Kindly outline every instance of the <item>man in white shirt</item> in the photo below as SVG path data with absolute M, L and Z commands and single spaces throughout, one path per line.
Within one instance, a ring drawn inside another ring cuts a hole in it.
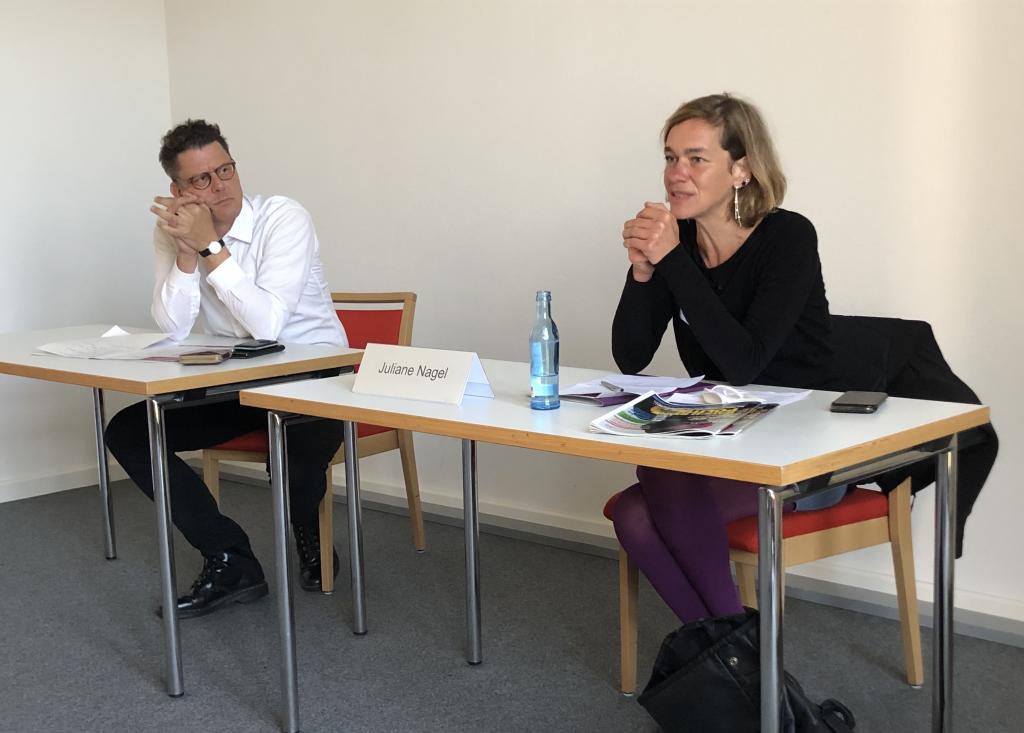
M 164 135 L 159 161 L 171 180 L 171 197 L 157 197 L 151 210 L 158 218 L 155 232 L 156 274 L 151 313 L 160 328 L 178 340 L 195 331 L 231 336 L 347 346 L 346 334 L 334 311 L 319 254 L 318 240 L 309 213 L 298 203 L 282 196 L 243 196 L 235 162 L 217 125 L 190 119 Z M 221 513 L 204 482 L 176 453 L 210 447 L 255 430 L 266 431 L 266 412 L 234 401 L 189 407 L 167 412 L 168 472 L 173 522 L 204 557 L 204 566 L 188 594 L 177 599 L 180 618 L 204 615 L 231 603 L 255 601 L 268 593 L 263 571 L 241 526 Z M 325 492 L 324 471 L 341 442 L 341 423 L 319 420 L 290 427 L 288 445 L 290 512 L 299 556 L 301 585 L 308 590 L 320 590 L 320 552 L 316 510 Z M 140 488 L 153 498 L 145 405 L 141 402 L 117 413 L 105 431 L 109 449 Z

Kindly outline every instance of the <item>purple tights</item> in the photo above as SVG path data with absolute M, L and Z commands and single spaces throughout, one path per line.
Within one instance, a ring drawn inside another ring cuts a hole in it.
M 615 506 L 613 523 L 619 542 L 664 600 L 683 622 L 709 617 L 739 613 L 743 610 L 731 576 L 726 525 L 736 519 L 757 514 L 757 486 L 749 483 L 639 466 L 637 473 L 639 482 L 625 490 Z

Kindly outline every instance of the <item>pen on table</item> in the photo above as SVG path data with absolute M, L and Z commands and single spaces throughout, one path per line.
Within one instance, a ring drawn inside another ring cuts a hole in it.
M 600 383 L 602 387 L 603 387 L 609 391 L 616 392 L 623 392 L 624 390 L 623 388 L 611 383 L 607 381 L 602 380 Z

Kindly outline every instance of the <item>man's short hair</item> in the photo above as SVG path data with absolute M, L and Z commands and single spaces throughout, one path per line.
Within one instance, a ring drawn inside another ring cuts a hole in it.
M 198 149 L 213 143 L 219 143 L 230 156 L 228 144 L 221 132 L 219 126 L 200 119 L 188 119 L 167 132 L 162 139 L 162 143 L 159 155 L 159 160 L 164 170 L 172 180 L 177 180 L 178 166 L 177 158 L 179 154 L 191 149 Z

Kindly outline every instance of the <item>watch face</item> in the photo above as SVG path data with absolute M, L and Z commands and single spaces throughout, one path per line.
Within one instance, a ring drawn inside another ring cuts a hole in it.
M 217 240 L 209 243 L 209 245 L 204 249 L 199 251 L 200 256 L 207 257 L 218 254 L 224 247 L 221 241 Z

